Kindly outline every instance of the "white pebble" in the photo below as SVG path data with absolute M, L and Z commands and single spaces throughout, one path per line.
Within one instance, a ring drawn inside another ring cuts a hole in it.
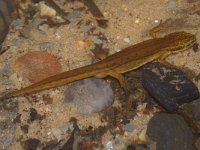
M 124 38 L 123 40 L 125 41 L 123 42 L 130 43 L 130 39 L 128 38 Z
M 138 18 L 137 20 L 136 18 L 135 23 L 138 24 L 140 20 Z
M 106 145 L 106 149 L 109 150 L 113 149 L 113 145 L 112 141 L 108 141 Z
M 56 15 L 56 11 L 52 8 L 46 5 L 42 2 L 40 4 L 40 14 L 41 16 L 45 16 L 52 17 Z
M 159 20 L 154 20 L 154 21 L 156 24 L 159 23 Z

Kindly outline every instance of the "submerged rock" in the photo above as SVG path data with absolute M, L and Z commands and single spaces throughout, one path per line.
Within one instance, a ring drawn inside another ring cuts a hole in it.
M 77 81 L 69 85 L 69 86 L 65 92 L 65 94 L 64 101 L 68 103 L 70 102 L 74 104 L 76 108 L 80 111 L 78 112 L 85 115 L 92 113 L 93 112 L 99 112 L 105 109 L 113 103 L 114 97 L 114 93 L 110 86 L 102 79 L 92 78 L 88 78 L 83 80 Z
M 61 72 L 61 66 L 60 64 L 54 56 L 46 52 L 36 51 L 31 51 L 33 52 L 28 52 L 28 53 L 18 58 L 15 62 L 13 66 L 14 72 L 15 72 L 20 75 L 24 78 L 34 83 L 46 78 L 57 74 Z
M 157 114 L 153 117 L 151 119 L 149 122 L 147 130 L 147 135 L 149 139 L 149 145 L 148 145 L 150 150 L 192 150 L 192 142 L 193 138 L 191 129 L 189 128 L 183 118 L 178 115 L 174 114 L 173 114 L 159 113 L 161 114 Z
M 143 77 L 143 84 L 146 89 L 165 109 L 169 111 L 173 111 L 177 109 L 180 105 L 191 102 L 199 98 L 199 93 L 198 89 L 194 83 L 181 71 L 177 69 L 168 67 L 156 62 L 145 65 L 142 69 Z

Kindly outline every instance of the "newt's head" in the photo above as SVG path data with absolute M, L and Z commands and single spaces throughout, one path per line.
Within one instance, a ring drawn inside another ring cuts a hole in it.
M 185 50 L 193 46 L 196 41 L 196 38 L 194 34 L 193 36 L 193 34 L 182 31 L 183 32 L 176 32 L 169 34 L 164 37 L 167 40 L 165 41 L 169 41 L 171 49 L 171 51 L 176 52 Z

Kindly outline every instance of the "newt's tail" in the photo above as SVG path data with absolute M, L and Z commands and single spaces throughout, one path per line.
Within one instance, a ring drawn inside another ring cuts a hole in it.
M 37 83 L 33 84 L 29 86 L 13 92 L 8 93 L 1 97 L 0 96 L 0 100 L 2 100 L 13 97 L 20 96 L 26 94 L 34 93 L 39 91 L 48 89 L 64 85 L 71 82 L 82 79 L 94 76 L 102 72 L 103 72 L 103 68 L 102 70 L 97 68 L 96 70 L 91 66 L 93 65 L 88 65 L 90 66 L 87 66 L 79 68 L 69 71 L 64 72 L 60 74 L 49 77 Z

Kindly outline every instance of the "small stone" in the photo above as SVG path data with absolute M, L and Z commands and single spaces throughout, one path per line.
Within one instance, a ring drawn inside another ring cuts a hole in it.
M 123 40 L 125 41 L 123 42 L 130 43 L 130 38 L 124 38 Z
M 23 19 L 18 19 L 20 18 L 16 19 L 12 21 L 10 26 L 13 28 L 18 29 L 22 29 L 22 28 L 24 24 L 22 20 Z
M 94 43 L 99 45 L 103 43 L 104 42 L 100 39 L 99 38 L 98 36 L 93 36 L 92 38 Z
M 4 79 L 6 80 L 2 80 L 1 83 L 4 85 L 8 85 L 12 84 L 12 81 L 8 79 Z
M 89 46 L 89 50 L 92 51 L 95 49 L 95 45 L 93 44 Z
M 146 64 L 146 65 L 142 67 L 143 84 L 145 88 L 159 103 L 161 105 L 166 109 L 169 111 L 173 111 L 177 109 L 182 104 L 191 102 L 199 98 L 199 93 L 198 89 L 194 83 L 180 70 L 173 68 L 165 66 L 157 62 L 153 62 L 153 63 Z
M 40 44 L 40 50 L 43 51 L 50 49 L 52 47 L 52 43 L 48 42 L 44 42 Z
M 108 141 L 106 144 L 106 150 L 112 150 L 113 148 L 113 142 L 112 141 Z
M 125 131 L 132 132 L 135 128 L 135 126 L 133 124 L 129 123 L 125 125 L 124 128 Z
M 48 25 L 46 24 L 42 24 L 44 25 L 39 25 L 38 29 L 41 31 L 45 32 L 48 31 Z
M 31 51 L 33 52 L 28 52 L 28 53 L 18 58 L 15 62 L 13 66 L 13 71 L 20 75 L 24 78 L 27 79 L 32 82 L 35 83 L 42 80 L 46 78 L 57 74 L 61 72 L 61 66 L 54 56 L 46 52 L 36 51 Z
M 67 16 L 66 19 L 67 19 L 71 22 L 75 22 L 79 20 L 81 16 L 81 15 L 80 11 L 72 11 L 74 12 L 70 12 Z
M 158 20 L 154 20 L 154 23 L 158 24 L 160 21 Z
M 192 150 L 193 140 L 192 132 L 182 117 L 176 114 L 171 114 L 162 113 L 158 114 L 154 114 L 156 115 L 152 117 L 148 124 L 147 130 L 148 142 L 149 143 L 148 146 L 150 150 L 152 150 L 151 147 L 153 147 L 157 150 Z
M 10 72 L 10 65 L 6 63 L 3 68 L 2 71 L 2 75 L 4 76 L 8 76 Z
M 40 6 L 40 14 L 41 16 L 52 17 L 56 15 L 56 11 L 52 8 L 48 6 L 43 2 L 41 2 L 39 6 Z
M 135 22 L 137 24 L 141 21 L 138 19 L 136 19 Z
M 81 25 L 81 29 L 85 32 L 89 32 L 90 31 L 95 28 L 94 27 L 94 25 L 93 27 L 90 23 L 89 25 Z

